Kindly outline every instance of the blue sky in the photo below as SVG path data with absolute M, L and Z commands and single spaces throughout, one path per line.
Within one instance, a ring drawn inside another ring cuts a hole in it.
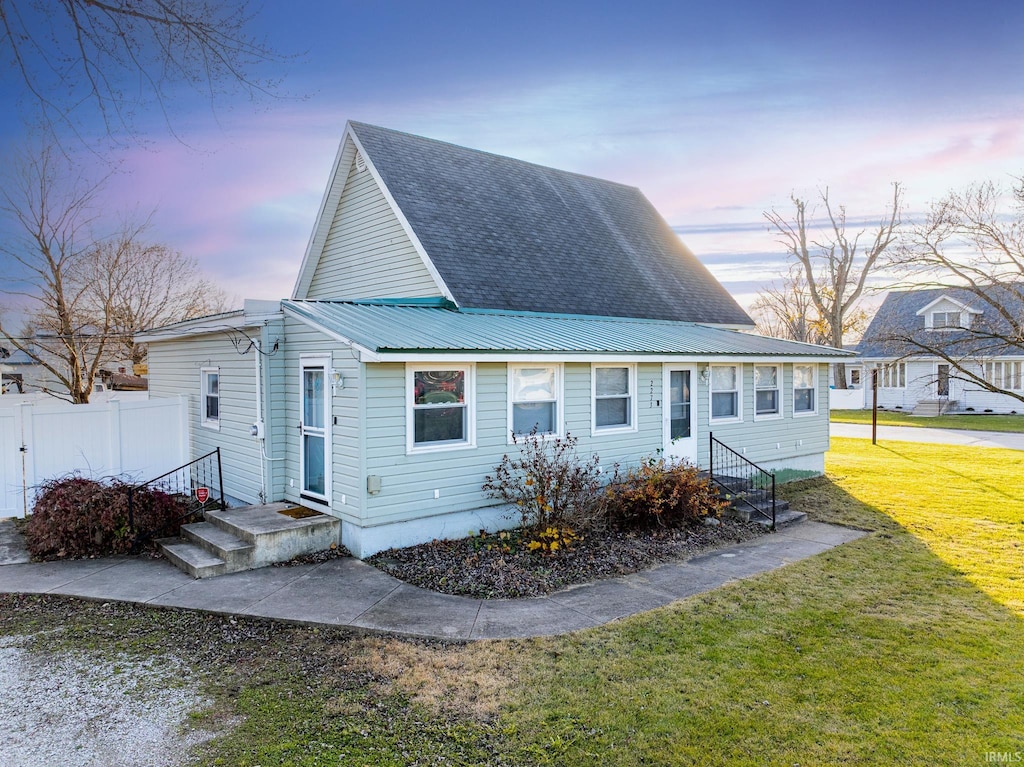
M 1024 3 L 995 0 L 976 4 L 923 2 L 594 2 L 347 2 L 266 0 L 256 28 L 277 49 L 298 56 L 266 74 L 285 77 L 283 90 L 296 98 L 205 103 L 183 99 L 172 119 L 187 145 L 167 135 L 154 114 L 147 147 L 120 151 L 123 172 L 108 187 L 112 207 L 155 213 L 153 236 L 199 258 L 206 272 L 237 297 L 280 298 L 290 293 L 346 118 L 360 120 L 638 186 L 743 304 L 761 284 L 785 272 L 784 255 L 761 220 L 763 209 L 787 206 L 791 190 L 806 196 L 825 184 L 854 217 L 880 215 L 893 180 L 905 183 L 909 216 L 952 187 L 983 179 L 1006 181 L 1024 170 Z M 17 141 L 22 125 L 4 108 L 3 138 Z M 11 81 L 0 81 L 0 108 L 12 104 Z

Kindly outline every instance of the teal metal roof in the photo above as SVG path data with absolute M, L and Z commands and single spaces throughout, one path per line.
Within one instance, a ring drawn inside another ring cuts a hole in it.
M 682 322 L 640 319 L 466 309 L 455 310 L 434 305 L 397 305 L 390 302 L 282 301 L 282 307 L 288 313 L 378 354 L 425 353 L 611 355 L 709 355 L 786 357 L 813 357 L 825 360 L 852 356 L 851 352 Z

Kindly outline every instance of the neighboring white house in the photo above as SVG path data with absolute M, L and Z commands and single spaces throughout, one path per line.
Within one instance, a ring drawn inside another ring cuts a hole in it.
M 222 448 L 226 493 L 241 501 L 286 500 L 323 510 L 342 519 L 342 542 L 359 557 L 382 549 L 512 524 L 503 508 L 480 490 L 486 476 L 514 447 L 512 434 L 575 435 L 582 453 L 598 455 L 607 468 L 660 453 L 707 466 L 711 434 L 766 467 L 822 471 L 829 443 L 827 365 L 848 352 L 752 335 L 752 321 L 678 238 L 638 189 L 359 123 L 347 124 L 291 300 L 247 303 L 241 311 L 171 325 L 140 336 L 149 346 L 150 396 L 188 395 L 192 453 Z
M 967 289 L 935 288 L 889 293 L 870 324 L 857 350 L 860 355 L 863 403 L 866 408 L 871 405 L 871 370 L 878 368 L 878 403 L 880 407 L 910 411 L 923 407 L 930 411 L 998 413 L 1024 412 L 1024 402 L 1008 395 L 989 391 L 977 382 L 958 372 L 952 360 L 986 381 L 1000 388 L 1024 393 L 1024 353 L 969 330 L 1000 322 L 995 313 Z M 915 339 L 926 345 L 943 349 L 950 359 L 922 352 Z

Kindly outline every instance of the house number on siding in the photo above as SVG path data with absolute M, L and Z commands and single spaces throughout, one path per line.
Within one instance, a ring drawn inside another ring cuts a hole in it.
M 649 382 L 649 407 L 652 408 L 655 406 L 654 401 L 654 386 L 655 384 L 653 378 Z

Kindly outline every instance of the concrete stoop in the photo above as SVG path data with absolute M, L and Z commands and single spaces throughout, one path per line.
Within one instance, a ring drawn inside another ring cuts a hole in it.
M 949 400 L 921 400 L 915 406 L 910 415 L 921 417 L 936 417 L 944 414 L 955 407 L 956 402 Z
M 204 578 L 228 573 L 260 568 L 305 554 L 326 550 L 340 541 L 340 520 L 328 515 L 310 511 L 291 504 L 282 502 L 206 512 L 206 521 L 181 526 L 181 538 L 168 538 L 158 541 L 161 551 L 178 568 L 196 578 Z

